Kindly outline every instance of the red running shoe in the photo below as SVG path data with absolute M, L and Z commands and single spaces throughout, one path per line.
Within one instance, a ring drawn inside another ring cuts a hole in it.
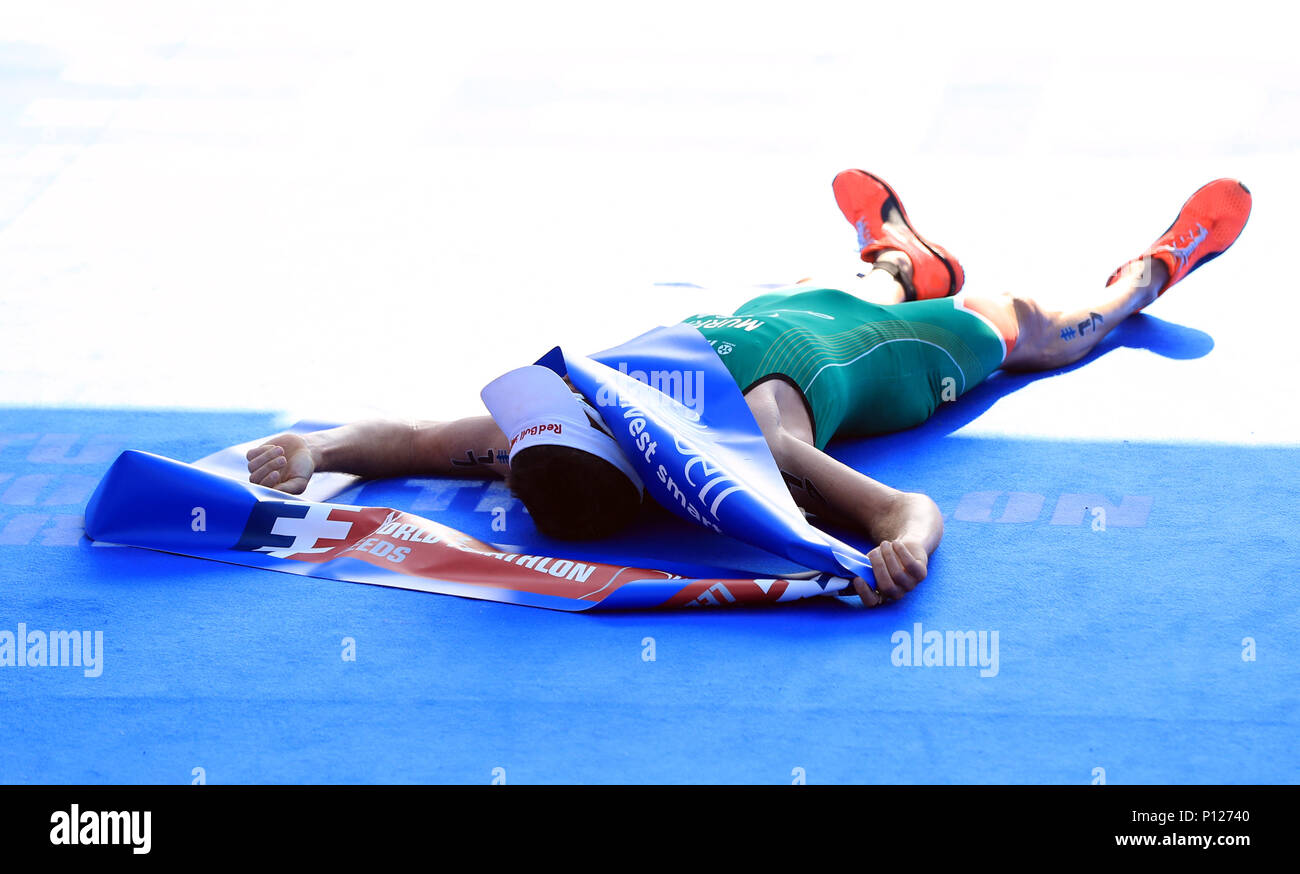
M 907 300 L 940 298 L 957 294 L 964 282 L 964 272 L 958 261 L 943 248 L 926 240 L 915 232 L 898 197 L 891 187 L 877 176 L 857 169 L 840 172 L 834 179 L 832 185 L 837 204 L 849 222 L 856 227 L 862 261 L 872 263 L 881 251 L 889 249 L 902 250 L 910 259 L 912 267 L 911 287 L 899 277 Z
M 1245 185 L 1236 180 L 1224 178 L 1210 182 L 1195 192 L 1184 204 L 1178 216 L 1163 235 L 1140 256 L 1124 264 L 1113 273 L 1107 284 L 1112 284 L 1129 270 L 1149 258 L 1158 258 L 1168 269 L 1169 279 L 1157 293 L 1157 297 L 1198 268 L 1226 251 L 1242 232 L 1251 211 L 1253 197 Z

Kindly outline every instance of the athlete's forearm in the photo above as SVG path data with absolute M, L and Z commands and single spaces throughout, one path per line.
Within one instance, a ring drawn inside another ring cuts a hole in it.
M 870 478 L 804 442 L 775 433 L 768 440 L 793 496 L 806 510 L 836 523 L 860 530 L 875 542 L 906 539 L 920 543 L 928 554 L 937 547 L 943 532 L 942 516 L 934 502 L 924 495 L 899 491 Z
M 508 444 L 500 429 L 488 415 L 443 422 L 421 421 L 367 420 L 305 435 L 314 455 L 317 470 L 347 472 L 367 478 L 385 478 L 403 476 L 504 476 L 508 470 Z
M 943 536 L 943 518 L 937 506 L 927 495 L 897 491 L 859 474 L 854 478 L 846 477 L 836 482 L 807 509 L 830 520 L 863 532 L 873 543 L 906 540 L 919 544 L 928 555 L 936 549 Z M 882 496 L 882 490 L 887 490 L 888 494 Z
M 414 435 L 421 425 L 417 423 L 389 420 L 367 420 L 304 435 L 315 457 L 317 470 L 343 472 L 373 479 L 417 474 L 423 471 L 418 469 L 414 452 Z

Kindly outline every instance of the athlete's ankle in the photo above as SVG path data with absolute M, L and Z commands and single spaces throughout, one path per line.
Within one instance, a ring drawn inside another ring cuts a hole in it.
M 1118 270 L 1107 287 L 1118 284 L 1129 286 L 1138 298 L 1138 309 L 1145 307 L 1157 298 L 1168 283 L 1170 272 L 1163 259 L 1149 255 L 1134 260 Z
M 1149 289 L 1154 296 L 1158 296 L 1167 286 L 1171 275 L 1168 267 L 1162 258 L 1148 258 L 1148 266 L 1145 272 Z
M 1135 274 L 1134 278 L 1135 290 L 1142 294 L 1145 299 L 1140 306 L 1144 307 L 1155 300 L 1167 286 L 1171 274 L 1169 268 L 1161 257 L 1147 256 L 1135 262 Z
M 1171 273 L 1167 264 L 1160 257 L 1148 255 L 1133 260 L 1117 270 L 1107 287 L 1122 296 L 1123 302 L 1120 318 L 1140 312 L 1153 303 L 1162 293 L 1169 283 Z
M 913 269 L 911 261 L 907 254 L 900 250 L 894 249 L 887 249 L 878 253 L 873 263 L 875 266 L 888 265 L 896 269 L 888 271 L 892 273 L 896 271 L 895 275 L 902 283 L 911 283 L 913 276 Z

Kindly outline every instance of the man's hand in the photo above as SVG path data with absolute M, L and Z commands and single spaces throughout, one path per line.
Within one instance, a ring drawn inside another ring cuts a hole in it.
M 868 554 L 874 575 L 876 586 L 875 591 L 860 577 L 854 579 L 853 583 L 855 590 L 865 605 L 873 607 L 901 598 L 926 577 L 928 565 L 928 555 L 921 540 L 914 538 L 905 538 L 898 540 L 882 542 Z
M 247 455 L 250 482 L 292 494 L 302 494 L 320 462 L 316 450 L 303 436 L 294 434 L 282 434 L 261 445 L 249 450 Z

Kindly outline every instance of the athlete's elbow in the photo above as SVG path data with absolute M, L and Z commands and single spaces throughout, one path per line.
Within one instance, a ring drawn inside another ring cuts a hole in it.
M 925 546 L 927 553 L 933 552 L 942 538 L 944 529 L 942 513 L 936 503 L 928 496 L 922 493 L 899 491 L 891 498 L 889 509 L 873 537 L 876 541 L 909 539 L 921 542 Z
M 933 552 L 943 537 L 944 529 L 944 522 L 942 513 L 935 501 L 927 495 L 920 493 L 908 493 L 908 498 L 912 501 L 914 515 L 913 522 L 926 546 L 927 552 Z
M 774 460 L 779 468 L 784 471 L 791 471 L 800 466 L 799 461 L 800 450 L 807 447 L 800 445 L 799 439 L 778 422 L 766 422 L 759 419 L 760 427 Z
M 939 538 L 942 537 L 944 530 L 944 520 L 942 512 L 935 501 L 927 496 L 923 496 L 925 500 L 928 515 L 930 516 L 931 522 L 936 531 Z

